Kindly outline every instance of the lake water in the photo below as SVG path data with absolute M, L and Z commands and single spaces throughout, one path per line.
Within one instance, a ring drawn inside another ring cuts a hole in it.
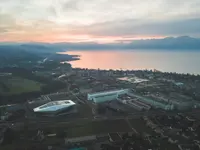
M 194 51 L 175 51 L 151 50 L 78 50 L 76 50 L 64 52 L 61 54 L 80 55 L 80 60 L 70 62 L 72 66 L 72 67 L 76 68 L 101 69 L 121 69 L 125 70 L 130 69 L 128 70 L 149 69 L 155 69 L 166 72 L 188 73 L 193 74 L 200 74 L 200 52 Z

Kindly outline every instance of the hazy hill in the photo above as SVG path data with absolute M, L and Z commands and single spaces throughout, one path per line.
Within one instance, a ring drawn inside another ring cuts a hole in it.
M 200 51 L 200 39 L 194 38 L 192 38 L 188 36 L 182 36 L 180 37 L 175 38 L 173 37 L 168 37 L 163 39 L 159 39 L 141 40 L 137 40 L 133 41 L 125 46 L 127 48 L 144 48 L 148 49 L 149 48 L 168 49 L 199 49 Z
M 157 39 L 139 40 L 135 40 L 131 41 L 128 43 L 122 43 L 124 42 L 118 43 L 100 44 L 93 42 L 89 42 L 71 43 L 58 43 L 52 44 L 56 47 L 62 49 L 66 48 L 67 49 L 76 49 L 80 50 L 87 49 L 127 49 L 193 49 L 200 50 L 200 39 L 187 36 L 182 36 L 180 37 L 175 38 L 173 37 L 169 37 L 161 39 Z
M 108 49 L 173 49 L 189 49 L 200 50 L 200 39 L 198 38 L 194 38 L 187 36 L 182 36 L 180 37 L 169 37 L 161 39 L 136 40 L 130 41 L 128 42 L 130 43 L 123 43 L 122 41 L 118 43 L 99 44 L 99 43 L 92 42 L 88 42 L 70 43 L 69 42 L 55 43 L 49 44 L 51 43 L 4 43 L 0 43 L 0 52 L 2 49 L 17 50 L 22 50 L 34 52 L 45 53 L 45 52 L 52 53 L 69 50 L 83 50 Z

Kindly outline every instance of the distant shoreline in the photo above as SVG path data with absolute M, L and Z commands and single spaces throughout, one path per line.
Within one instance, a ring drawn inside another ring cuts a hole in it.
M 80 60 L 80 55 L 75 55 L 65 54 L 62 52 L 56 52 L 56 55 L 55 56 L 59 57 L 60 61 L 62 62 L 66 62 Z
M 189 51 L 185 52 L 177 51 L 159 51 L 161 52 L 153 51 L 139 51 L 141 50 L 135 51 L 136 50 L 130 51 L 121 50 L 115 51 L 110 50 L 104 51 L 84 51 L 79 50 L 75 51 L 67 51 L 60 54 L 64 54 L 69 55 L 73 57 L 74 58 L 68 61 L 65 61 L 70 63 L 71 64 L 73 68 L 80 68 L 97 69 L 110 70 L 108 69 L 117 70 L 144 70 L 155 69 L 159 70 L 163 72 L 174 72 L 188 74 L 186 73 L 192 74 L 196 74 L 194 75 L 200 74 L 199 70 L 200 68 L 197 64 L 200 62 L 199 57 L 200 57 L 200 53 L 199 52 Z M 75 60 L 80 60 L 78 61 L 73 61 Z

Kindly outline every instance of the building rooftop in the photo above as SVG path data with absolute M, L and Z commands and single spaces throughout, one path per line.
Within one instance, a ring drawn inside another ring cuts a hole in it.
M 90 135 L 92 136 L 87 136 L 72 138 L 67 139 L 69 138 L 65 138 L 65 143 L 75 143 L 89 141 L 96 140 L 96 136 L 94 135 Z
M 35 113 L 36 112 L 46 112 L 53 111 L 51 112 L 55 111 L 65 108 L 75 105 L 75 103 L 73 101 L 69 100 L 61 100 L 59 101 L 53 101 L 40 106 L 33 109 Z
M 161 103 L 167 105 L 170 103 L 168 102 L 163 100 L 162 97 L 157 97 L 151 96 L 147 96 L 147 98 L 149 98 L 156 102 Z
M 181 102 L 191 102 L 192 100 L 192 98 L 182 94 L 174 93 L 170 93 L 170 96 L 171 100 Z
M 134 105 L 138 105 L 137 106 L 145 108 L 150 109 L 150 106 L 138 100 L 130 100 L 129 103 Z
M 88 95 L 92 95 L 105 94 L 110 94 L 120 92 L 128 89 L 118 89 L 120 90 L 115 90 L 105 91 L 97 92 L 88 94 Z
M 118 80 L 127 81 L 133 83 L 138 83 L 145 82 L 149 81 L 149 80 L 136 77 L 120 77 L 122 78 L 118 78 Z

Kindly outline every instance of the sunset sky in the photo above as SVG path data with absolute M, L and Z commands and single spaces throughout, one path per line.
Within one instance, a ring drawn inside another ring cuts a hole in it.
M 60 42 L 86 42 L 90 41 L 102 43 L 138 39 L 161 38 L 169 36 L 178 36 L 187 35 L 195 37 L 200 37 L 200 0 L 0 0 L 0 41 L 3 42 Z

